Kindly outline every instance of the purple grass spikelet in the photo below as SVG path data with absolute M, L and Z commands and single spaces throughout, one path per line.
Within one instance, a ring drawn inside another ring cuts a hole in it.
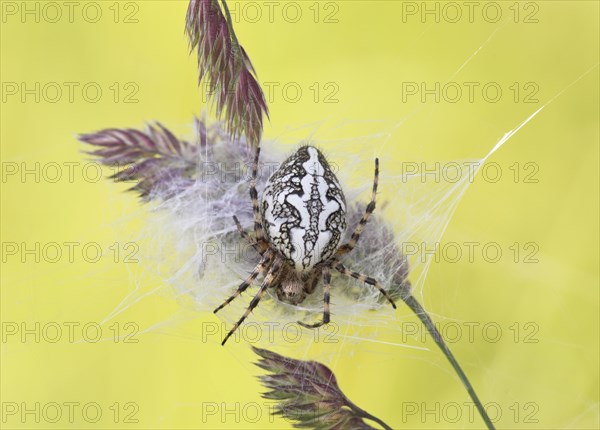
M 263 128 L 263 116 L 268 116 L 268 110 L 263 92 L 257 79 L 255 70 L 245 50 L 239 43 L 235 34 L 226 2 L 222 0 L 224 15 L 218 0 L 191 0 L 188 7 L 186 19 L 186 32 L 189 39 L 191 52 L 197 48 L 199 83 L 205 79 L 208 89 L 208 94 L 212 101 L 218 116 L 224 118 L 226 129 L 233 139 L 244 135 L 251 147 L 256 148 L 261 140 Z

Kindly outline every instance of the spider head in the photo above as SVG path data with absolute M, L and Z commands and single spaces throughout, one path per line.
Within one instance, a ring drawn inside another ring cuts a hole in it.
M 306 291 L 304 287 L 304 283 L 296 276 L 288 276 L 281 282 L 280 286 L 276 290 L 278 299 L 283 302 L 290 304 L 295 305 L 302 303 L 306 297 Z

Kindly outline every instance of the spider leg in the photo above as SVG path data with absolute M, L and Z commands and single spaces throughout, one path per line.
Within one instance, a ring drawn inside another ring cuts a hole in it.
M 379 172 L 379 161 L 377 157 L 375 160 L 375 169 L 371 200 L 367 206 L 364 214 L 362 218 L 352 234 L 351 239 L 348 243 L 341 246 L 336 252 L 335 257 L 339 257 L 353 250 L 357 243 L 370 216 L 374 212 L 376 205 L 376 195 L 378 186 Z
M 323 317 L 322 321 L 317 322 L 313 324 L 308 324 L 298 321 L 298 324 L 306 328 L 317 328 L 330 322 L 330 295 L 331 279 L 331 275 L 329 267 L 324 267 L 323 270 L 324 292 L 324 308 Z
M 281 265 L 281 260 L 277 258 L 270 268 L 258 292 L 254 297 L 246 310 L 243 315 L 233 327 L 226 336 L 222 342 L 222 345 L 224 345 L 228 339 L 243 322 L 252 311 L 257 305 L 268 289 L 273 283 L 276 278 L 276 275 Z
M 252 203 L 253 208 L 254 220 L 254 228 L 256 236 L 256 240 L 260 242 L 264 240 L 264 231 L 260 212 L 257 188 L 256 187 L 258 170 L 258 166 L 260 151 L 260 147 L 258 147 L 255 154 L 252 171 L 252 178 L 250 184 L 250 195 Z
M 250 274 L 238 287 L 236 291 L 232 295 L 213 311 L 213 313 L 216 313 L 227 305 L 231 302 L 247 289 L 257 277 L 259 274 L 263 273 L 270 264 L 271 256 L 272 255 L 268 254 L 263 257 Z
M 367 284 L 373 286 L 379 290 L 392 305 L 394 309 L 396 309 L 396 305 L 394 301 L 387 292 L 375 279 L 359 273 L 348 269 L 340 263 L 336 263 L 334 268 L 344 275 L 351 277 L 359 281 Z
M 247 241 L 260 255 L 264 255 L 268 247 L 266 247 L 264 241 L 258 242 L 252 238 L 250 236 L 244 229 L 236 216 L 234 214 L 233 219 L 239 232 L 243 239 Z

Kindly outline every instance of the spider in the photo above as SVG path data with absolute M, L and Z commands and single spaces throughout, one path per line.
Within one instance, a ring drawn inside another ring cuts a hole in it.
M 223 346 L 258 304 L 269 288 L 274 288 L 279 301 L 295 305 L 302 303 L 306 297 L 314 291 L 321 276 L 324 284 L 324 308 L 322 320 L 309 324 L 298 321 L 304 328 L 316 328 L 330 322 L 330 295 L 332 270 L 374 287 L 396 308 L 394 301 L 374 278 L 350 270 L 340 262 L 340 258 L 354 249 L 369 218 L 375 209 L 379 170 L 379 160 L 375 158 L 375 169 L 371 200 L 348 243 L 337 247 L 346 228 L 346 206 L 344 194 L 338 181 L 323 154 L 316 147 L 307 145 L 301 147 L 282 164 L 268 179 L 259 204 L 256 185 L 260 147 L 255 153 L 250 184 L 250 195 L 253 209 L 255 238 L 251 237 L 244 229 L 235 215 L 233 219 L 240 234 L 261 256 L 260 261 L 232 295 L 213 311 L 216 313 L 244 292 L 260 275 L 266 274 L 258 292 L 251 301 L 245 312 L 222 341 Z

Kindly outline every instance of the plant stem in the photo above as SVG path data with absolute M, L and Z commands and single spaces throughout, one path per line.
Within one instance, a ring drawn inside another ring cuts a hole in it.
M 429 315 L 417 300 L 412 295 L 402 296 L 403 300 L 406 304 L 419 318 L 453 367 L 477 408 L 488 429 L 494 430 L 495 428 L 469 380 L 464 372 L 458 363 L 437 329 Z
M 394 430 L 380 419 L 370 414 L 356 405 L 352 402 L 346 397 L 344 395 L 344 398 L 348 406 L 358 415 L 362 417 L 376 422 L 382 426 L 385 430 Z

